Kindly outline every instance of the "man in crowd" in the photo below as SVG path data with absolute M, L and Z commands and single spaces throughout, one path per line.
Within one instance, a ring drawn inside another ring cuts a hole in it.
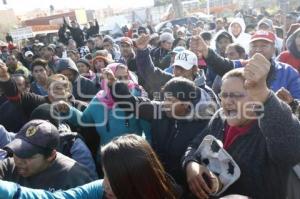
M 16 136 L 14 140 L 3 148 L 13 157 L 0 161 L 0 179 L 12 181 L 24 186 L 52 191 L 71 188 L 90 182 L 92 179 L 90 178 L 87 170 L 73 160 L 57 152 L 57 148 L 59 144 L 59 134 L 57 128 L 49 122 L 42 120 L 32 120 L 23 126 Z
M 290 66 L 288 65 L 274 60 L 273 56 L 275 52 L 275 35 L 271 32 L 261 31 L 257 31 L 251 38 L 249 42 L 250 49 L 249 54 L 250 59 L 255 53 L 261 53 L 265 58 L 271 62 L 271 68 L 268 75 L 267 82 L 270 89 L 276 92 L 282 87 L 283 87 L 290 91 L 293 97 L 300 100 L 300 78 L 298 72 Z M 231 69 L 245 66 L 247 64 L 247 60 L 239 60 L 231 61 L 223 58 L 218 55 L 206 45 L 202 38 L 196 36 L 195 40 L 199 51 L 203 56 L 208 65 L 212 67 L 212 68 L 218 75 L 222 76 Z

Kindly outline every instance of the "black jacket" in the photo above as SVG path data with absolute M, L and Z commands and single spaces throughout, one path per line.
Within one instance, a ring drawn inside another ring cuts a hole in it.
M 129 91 L 127 86 L 123 83 L 117 82 L 115 85 L 115 92 L 111 92 L 116 102 L 130 102 L 133 106 L 137 117 L 147 120 L 151 123 L 152 146 L 155 151 L 159 157 L 164 167 L 169 174 L 181 185 L 186 185 L 185 175 L 182 170 L 180 161 L 188 145 L 196 136 L 200 134 L 207 124 L 208 120 L 194 119 L 186 119 L 178 120 L 167 117 L 164 111 L 161 110 L 161 102 L 150 101 L 149 99 L 140 97 L 135 97 L 131 95 Z M 199 102 L 202 96 L 198 96 L 197 100 L 195 100 L 195 104 Z M 120 106 L 121 108 L 125 108 L 125 106 Z M 127 96 L 125 97 L 119 97 L 121 96 Z
M 228 149 L 227 151 L 233 158 L 240 168 L 241 172 L 240 178 L 225 191 L 222 195 L 237 194 L 245 195 L 257 199 L 282 199 L 286 197 L 287 181 L 287 177 L 292 166 L 300 162 L 300 125 L 298 120 L 292 113 L 288 105 L 278 99 L 272 92 L 264 105 L 263 117 L 250 128 L 249 132 L 237 138 Z M 210 120 L 207 129 L 194 140 L 189 147 L 183 159 L 183 168 L 185 168 L 188 162 L 193 161 L 199 162 L 200 158 L 200 154 L 195 153 L 195 152 L 205 136 L 211 134 L 223 142 L 225 122 L 220 116 L 222 109 Z
M 160 47 L 158 48 L 154 48 L 156 49 L 151 50 L 151 57 L 154 63 L 154 65 L 158 67 L 163 70 L 164 69 L 170 66 L 171 58 L 171 56 L 169 54 L 170 51 L 164 49 Z
M 64 45 L 68 45 L 69 36 L 66 32 L 66 28 L 67 28 L 65 24 L 63 24 L 63 26 L 59 28 L 58 33 L 59 38 L 59 42 L 63 43 Z
M 94 82 L 93 81 L 86 78 L 79 74 L 79 73 L 78 69 L 76 65 L 72 60 L 68 59 L 59 59 L 59 60 L 56 65 L 56 72 L 59 73 L 64 70 L 67 69 L 73 70 L 76 76 L 75 80 L 72 83 L 73 89 L 72 93 L 75 98 L 75 99 L 83 101 L 89 101 L 97 94 L 98 90 Z
M 93 36 L 99 34 L 99 25 L 97 19 L 95 22 L 95 26 L 91 26 L 86 32 L 86 39 L 88 39 Z
M 84 34 L 82 30 L 78 27 L 74 28 L 70 26 L 64 21 L 64 25 L 70 30 L 72 38 L 76 41 L 77 45 L 77 47 L 81 47 L 84 46 Z
M 7 80 L 9 81 L 3 82 L 0 81 L 0 88 L 3 89 L 5 96 L 18 107 L 19 110 L 23 111 L 23 112 L 28 119 L 29 119 L 32 112 L 32 111 L 40 105 L 46 103 L 50 103 L 48 96 L 42 96 L 32 93 L 28 92 L 20 93 L 18 90 L 16 83 L 11 79 Z M 69 101 L 71 105 L 81 110 L 85 109 L 87 105 L 86 103 L 76 100 L 72 97 Z

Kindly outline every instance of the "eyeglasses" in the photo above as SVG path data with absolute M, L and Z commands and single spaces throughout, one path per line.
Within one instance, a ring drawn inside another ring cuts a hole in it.
M 255 51 L 261 50 L 262 51 L 266 50 L 272 47 L 270 46 L 272 45 L 264 45 L 260 46 L 250 45 L 250 50 Z
M 116 80 L 117 79 L 121 81 L 124 80 L 122 81 L 127 80 L 128 80 L 128 76 L 126 75 L 124 76 L 116 76 Z
M 238 101 L 239 100 L 240 100 L 246 96 L 246 95 L 245 93 L 235 92 L 222 92 L 218 95 L 221 100 L 223 100 L 229 97 L 230 98 Z

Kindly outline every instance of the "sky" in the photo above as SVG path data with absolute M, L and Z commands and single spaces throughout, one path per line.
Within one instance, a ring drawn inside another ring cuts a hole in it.
M 70 8 L 76 8 L 95 9 L 104 8 L 108 6 L 114 7 L 117 8 L 130 8 L 141 7 L 152 6 L 153 4 L 153 0 L 6 0 L 8 5 L 4 6 L 1 0 L 0 0 L 0 9 L 7 8 L 13 8 L 15 12 L 23 12 L 30 11 L 37 8 L 48 9 L 49 9 L 50 5 L 53 5 L 55 9 Z

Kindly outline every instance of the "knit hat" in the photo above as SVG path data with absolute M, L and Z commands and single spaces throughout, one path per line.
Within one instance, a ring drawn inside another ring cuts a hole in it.
M 43 120 L 49 121 L 50 122 L 57 127 L 59 126 L 59 122 L 58 118 L 60 117 L 59 113 L 50 105 L 52 104 L 44 103 L 33 110 L 30 116 L 30 120 L 38 119 Z
M 273 26 L 273 23 L 271 19 L 264 18 L 262 19 L 258 22 L 258 27 L 260 27 L 260 25 L 264 24 L 268 26 L 270 28 L 274 27 Z
M 80 59 L 75 63 L 78 64 L 76 63 L 81 63 L 85 64 L 88 68 L 91 68 L 91 66 L 90 62 L 86 59 L 80 58 L 82 59 Z
M 166 41 L 171 43 L 175 40 L 173 34 L 172 34 L 168 32 L 165 32 L 160 35 L 160 40 L 161 42 L 165 42 Z
M 132 39 L 131 39 L 128 37 L 122 37 L 120 43 L 125 43 L 131 46 L 133 46 L 133 42 Z

